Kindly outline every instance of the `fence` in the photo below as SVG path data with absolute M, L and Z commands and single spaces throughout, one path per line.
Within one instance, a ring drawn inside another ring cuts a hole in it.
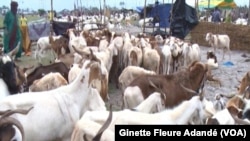
M 209 22 L 201 22 L 191 31 L 190 36 L 191 34 L 191 42 L 196 43 L 197 43 L 202 46 L 209 46 L 205 39 L 206 33 L 211 32 L 214 34 L 225 34 L 229 35 L 230 39 L 230 46 L 231 50 L 242 50 L 249 51 L 250 53 L 250 26 L 242 25 L 237 25 L 229 23 L 225 23 L 217 24 Z

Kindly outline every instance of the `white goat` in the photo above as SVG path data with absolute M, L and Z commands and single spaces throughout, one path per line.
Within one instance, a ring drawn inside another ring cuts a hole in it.
M 76 124 L 74 131 L 73 130 L 71 141 L 83 141 L 83 135 L 86 134 L 90 136 L 90 138 L 93 138 L 99 128 L 103 125 L 105 121 L 95 121 L 91 120 L 93 115 L 94 118 L 97 118 L 96 116 L 94 117 L 94 115 L 103 115 L 102 111 L 87 111 L 83 116 Z M 165 109 L 164 101 L 161 94 L 157 92 L 154 92 L 146 99 L 136 107 L 132 109 L 127 109 L 120 111 L 116 112 L 112 112 L 113 116 L 111 120 L 114 121 L 113 119 L 114 119 L 120 114 L 118 113 L 123 113 L 128 110 L 146 113 L 150 113 L 159 112 Z M 110 130 L 111 129 L 106 129 L 103 134 L 102 137 L 102 141 L 105 141 L 114 140 L 114 131 Z M 104 111 L 105 115 L 107 111 Z
M 4 80 L 2 79 L 0 79 L 0 93 L 1 91 L 0 96 L 0 100 L 1 100 L 10 95 L 10 93 L 6 84 Z
M 73 29 L 68 29 L 69 39 L 69 49 L 71 53 L 75 53 L 75 49 L 74 51 L 73 46 L 78 49 L 82 49 L 87 46 L 87 43 L 85 37 L 84 39 L 82 32 L 83 34 L 83 30 L 80 34 L 80 36 L 76 36 L 74 33 Z
M 134 108 L 132 110 L 145 113 L 155 113 L 163 111 L 165 108 L 165 99 L 166 99 L 165 95 L 158 92 L 155 92 L 153 93 L 144 100 L 144 101 Z
M 156 49 L 152 49 L 151 45 L 143 38 L 140 39 L 141 43 L 143 57 L 142 58 L 143 60 L 142 67 L 148 70 L 154 71 L 158 74 L 159 73 L 160 61 L 160 56 Z
M 120 87 L 124 93 L 125 88 L 136 78 L 140 76 L 140 75 L 149 74 L 155 75 L 156 73 L 153 71 L 147 70 L 141 67 L 137 66 L 127 66 L 122 72 L 119 77 L 119 83 Z
M 112 113 L 112 108 L 110 105 L 110 109 L 108 118 L 103 125 L 97 123 L 88 119 L 82 119 L 77 122 L 71 137 L 71 141 L 85 141 L 89 140 L 102 141 L 113 141 L 114 139 L 114 132 L 108 129 L 107 129 L 110 124 L 111 123 L 113 114 Z
M 0 101 L 0 110 L 23 108 L 34 106 L 34 108 L 27 116 L 17 115 L 13 116 L 22 124 L 24 128 L 24 132 L 26 136 L 26 141 L 48 141 L 59 140 L 66 141 L 70 140 L 71 134 L 74 128 L 75 124 L 84 113 L 87 110 L 106 110 L 105 103 L 104 103 L 96 89 L 91 88 L 90 83 L 93 81 L 90 76 L 94 74 L 93 70 L 98 71 L 94 73 L 101 73 L 100 63 L 93 60 L 86 60 L 83 65 L 81 72 L 75 80 L 75 81 L 70 84 L 53 90 L 41 92 L 36 92 L 24 93 L 17 95 L 11 95 Z M 47 130 L 40 130 L 45 129 Z
M 129 110 L 125 110 L 121 111 L 113 112 L 113 119 L 108 129 L 114 131 L 114 125 L 121 124 L 161 124 L 159 125 L 166 124 L 188 124 L 193 117 L 198 115 L 197 120 L 192 122 L 196 124 L 200 124 L 204 123 L 205 119 L 211 116 L 212 113 L 208 112 L 207 109 L 210 109 L 211 103 L 212 102 L 208 101 L 204 98 L 203 97 L 202 101 L 200 96 L 195 96 L 188 100 L 184 101 L 180 104 L 172 109 L 166 109 L 160 112 L 152 114 L 147 113 L 137 112 Z M 82 117 L 83 118 L 80 119 L 87 118 L 98 123 L 103 124 L 107 118 L 109 113 L 106 111 L 95 112 L 95 113 L 87 111 Z
M 67 80 L 65 80 L 65 78 L 58 72 L 53 72 L 49 73 L 45 75 L 41 78 L 34 81 L 32 85 L 29 87 L 29 91 L 32 92 L 45 91 L 54 89 L 68 84 Z
M 198 44 L 194 44 L 184 43 L 182 47 L 183 48 L 184 64 L 185 67 L 189 66 L 192 62 L 196 61 L 200 61 L 201 59 L 201 53 L 200 48 Z
M 209 45 L 214 48 L 214 53 L 216 53 L 216 49 L 218 48 L 222 48 L 223 52 L 222 60 L 224 60 L 224 56 L 227 51 L 229 54 L 230 61 L 231 59 L 230 42 L 230 40 L 229 36 L 225 34 L 226 35 L 218 34 L 213 34 L 210 32 L 206 34 L 206 39 L 205 37 L 206 41 L 210 44 Z
M 80 72 L 81 70 L 81 66 L 80 68 L 79 64 L 74 63 L 71 67 L 68 74 L 68 83 L 70 83 L 74 81 L 74 80 Z
M 96 122 L 92 121 L 88 119 L 82 119 L 77 122 L 73 132 L 72 134 L 71 141 L 85 141 L 83 137 L 84 137 L 85 134 L 87 136 L 85 137 L 89 140 L 93 139 L 93 138 L 101 127 L 102 127 L 102 125 Z M 103 133 L 101 139 L 101 141 L 114 141 L 114 131 L 112 131 L 108 129 L 106 129 Z
M 35 59 L 39 59 L 40 62 L 41 60 L 41 58 L 45 56 L 46 51 L 50 51 L 50 55 L 54 56 L 56 59 L 54 51 L 51 47 L 50 41 L 49 40 L 49 36 L 45 36 L 47 37 L 42 37 L 38 39 L 37 43 L 37 47 L 35 53 Z M 55 40 L 60 38 L 62 36 L 60 35 L 58 36 L 53 36 L 51 37 Z

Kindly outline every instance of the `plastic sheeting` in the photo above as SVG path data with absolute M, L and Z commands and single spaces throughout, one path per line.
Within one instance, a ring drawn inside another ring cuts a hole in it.
M 168 27 L 170 26 L 169 19 L 170 15 L 171 7 L 172 4 L 158 4 L 160 5 L 155 5 L 149 13 L 148 11 L 147 17 L 154 17 L 158 16 L 159 18 L 159 26 L 162 28 Z
M 173 6 L 172 15 L 172 19 L 170 27 L 171 35 L 177 37 L 181 39 L 184 39 L 187 34 L 197 25 L 199 21 L 198 22 L 198 17 L 196 11 L 193 7 L 190 6 L 185 3 L 185 0 L 176 0 Z

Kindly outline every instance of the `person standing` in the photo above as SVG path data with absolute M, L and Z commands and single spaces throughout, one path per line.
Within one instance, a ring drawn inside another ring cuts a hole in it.
M 3 41 L 4 49 L 4 53 L 7 53 L 11 51 L 17 46 L 18 42 L 22 42 L 21 39 L 21 33 L 18 20 L 17 13 L 18 3 L 15 1 L 11 1 L 10 8 L 11 6 L 10 11 L 7 12 L 4 18 L 3 25 L 4 23 L 4 43 Z M 19 49 L 15 57 L 16 60 L 21 57 L 22 49 L 22 47 L 19 47 Z M 22 43 L 20 43 L 20 46 L 22 46 Z
M 24 15 L 23 13 L 20 19 L 20 25 L 22 37 L 22 43 L 23 49 L 25 53 L 26 56 L 30 56 L 31 55 L 30 44 L 31 46 L 30 41 L 28 33 L 27 19 Z
M 212 22 L 216 23 L 220 23 L 221 21 L 221 13 L 219 9 L 217 8 L 219 7 L 215 7 L 214 12 L 212 14 Z

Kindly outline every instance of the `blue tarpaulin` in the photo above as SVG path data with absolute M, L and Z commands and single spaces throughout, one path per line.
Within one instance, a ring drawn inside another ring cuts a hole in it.
M 158 4 L 160 5 L 155 5 L 153 9 L 152 7 L 152 9 L 147 15 L 147 17 L 152 17 L 159 16 L 159 21 L 160 19 L 159 26 L 162 28 L 168 27 L 170 26 L 169 19 L 171 7 L 172 4 Z
M 172 4 L 157 4 L 159 5 L 150 6 L 145 9 L 147 9 L 146 13 L 146 17 L 153 17 L 158 16 L 160 21 L 159 24 L 160 27 L 163 28 L 168 27 L 170 26 L 169 19 L 171 7 Z M 143 12 L 144 7 L 136 7 L 136 11 L 141 14 L 141 18 L 143 18 L 144 13 L 143 15 L 144 10 Z

